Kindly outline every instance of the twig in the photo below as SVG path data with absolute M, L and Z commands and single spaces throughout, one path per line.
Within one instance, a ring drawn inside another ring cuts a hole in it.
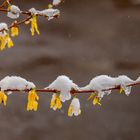
M 95 90 L 77 90 L 73 89 L 69 92 L 72 94 L 85 93 L 93 93 L 97 91 Z M 61 91 L 51 89 L 47 88 L 49 89 L 36 89 L 37 92 L 52 93 L 57 93 Z M 27 89 L 23 90 L 11 89 L 7 89 L 9 90 L 5 90 L 5 92 L 17 92 L 21 91 L 28 92 L 31 90 Z M 104 91 L 115 90 L 119 90 L 120 88 L 120 86 L 116 86 L 116 87 L 105 89 L 101 90 Z M 140 82 L 136 82 L 131 84 L 125 85 L 128 87 L 139 85 L 140 85 Z

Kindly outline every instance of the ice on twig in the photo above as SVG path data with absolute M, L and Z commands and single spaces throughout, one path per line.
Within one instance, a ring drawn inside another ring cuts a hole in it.
M 7 14 L 8 17 L 12 19 L 16 19 L 19 18 L 21 12 L 18 6 L 12 5 L 9 7 L 9 10 Z
M 30 11 L 32 15 L 35 15 L 39 13 L 39 11 L 34 8 L 30 8 L 32 9 L 29 9 L 29 13 Z
M 67 101 L 65 100 L 70 100 L 71 98 L 71 92 L 70 94 L 71 89 L 76 89 L 79 87 L 77 85 L 73 83 L 73 81 L 69 79 L 69 77 L 62 75 L 63 76 L 58 76 L 56 80 L 54 81 L 46 88 L 44 89 L 52 89 L 60 91 L 60 100 L 63 102 Z
M 128 77 L 124 75 L 120 75 L 122 76 L 118 76 L 116 79 L 116 83 L 115 81 L 116 85 L 116 86 L 120 86 L 122 89 L 123 91 L 124 89 L 125 94 L 128 95 L 131 93 L 131 86 L 127 86 L 130 84 L 133 84 L 135 82 L 133 80 Z
M 115 79 L 109 76 L 105 75 L 101 75 L 99 76 L 98 76 L 94 78 L 90 81 L 89 85 L 86 86 L 81 89 L 90 90 L 95 90 L 100 98 L 101 98 L 105 95 L 107 95 L 111 93 L 111 90 L 102 91 L 105 89 L 108 89 L 114 87 L 115 83 Z
M 0 31 L 0 37 L 3 37 L 7 35 L 8 27 L 6 23 L 0 23 L 0 29 L 1 33 Z M 3 30 L 3 31 L 2 32 L 2 30 Z
M 35 87 L 34 83 L 28 81 L 23 78 L 16 76 L 7 76 L 0 81 L 0 85 L 1 91 L 8 90 L 8 89 L 15 90 L 21 90 L 30 89 L 28 90 L 35 88 Z
M 53 0 L 53 5 L 55 5 L 55 6 L 61 3 L 63 1 L 61 0 Z
M 43 17 L 44 16 L 48 17 L 48 20 L 50 20 L 54 18 L 55 16 L 59 16 L 60 15 L 60 11 L 58 9 L 54 9 L 50 8 L 52 9 L 46 9 L 39 12 L 39 15 L 40 13 Z
M 138 77 L 135 82 L 140 82 L 140 77 Z

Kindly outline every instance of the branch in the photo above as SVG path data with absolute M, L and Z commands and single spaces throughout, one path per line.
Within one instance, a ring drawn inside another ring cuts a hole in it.
M 85 93 L 93 93 L 98 91 L 95 90 L 77 90 L 73 89 L 69 92 L 72 94 Z M 38 89 L 37 87 L 36 91 L 38 92 L 51 93 L 56 93 L 60 92 L 60 91 L 52 89 L 47 88 L 49 89 Z M 4 91 L 7 92 L 20 92 L 21 91 L 28 92 L 31 90 L 27 89 L 23 90 L 13 89 L 8 89 Z M 118 90 L 122 87 L 119 86 L 117 86 L 115 87 L 101 90 L 103 91 Z M 134 82 L 136 83 L 126 85 L 126 87 L 132 87 L 138 85 L 140 85 L 140 82 Z
M 28 96 L 27 111 L 32 111 L 30 110 L 36 111 L 38 107 L 38 103 L 39 97 L 36 92 L 47 93 L 53 93 L 52 98 L 50 104 L 50 108 L 54 110 L 61 109 L 62 107 L 62 102 L 64 102 L 70 100 L 72 96 L 70 95 L 74 95 L 70 105 L 68 111 L 68 116 L 73 116 L 73 115 L 77 116 L 81 114 L 80 103 L 79 99 L 75 96 L 76 94 L 80 94 L 91 93 L 90 98 L 89 96 L 88 100 L 93 99 L 93 105 L 101 105 L 101 103 L 100 102 L 104 95 L 108 95 L 109 94 L 111 90 L 116 90 L 125 91 L 125 94 L 128 95 L 130 94 L 132 85 L 133 86 L 140 85 L 140 77 L 136 80 L 134 81 L 128 77 L 124 75 L 123 75 L 116 77 L 110 77 L 106 75 L 103 75 L 97 76 L 91 80 L 89 84 L 82 88 L 81 88 L 77 85 L 68 77 L 64 75 L 61 75 L 56 78 L 47 88 L 41 89 L 35 88 L 37 87 L 33 84 L 35 83 L 30 82 L 25 79 L 18 76 L 7 76 L 0 81 L 0 89 L 1 87 L 0 94 L 0 103 L 4 103 L 4 105 L 6 105 L 7 97 L 6 93 L 15 92 L 20 92 L 25 91 L 23 92 L 28 93 Z
M 23 24 L 27 21 L 29 21 L 32 17 L 32 13 L 28 11 L 24 11 L 20 10 L 22 12 L 19 14 L 25 15 L 29 16 L 28 17 L 16 23 L 17 26 L 21 24 Z M 6 13 L 8 12 L 8 9 L 2 8 L 5 7 L 6 4 L 10 4 L 10 1 L 12 0 L 7 0 L 5 1 L 4 1 L 2 5 L 0 7 L 0 11 Z M 48 16 L 38 13 L 37 12 L 36 16 L 40 16 L 46 18 L 48 18 Z M 10 29 L 15 25 L 13 23 L 7 28 Z M 59 16 L 58 14 L 57 16 L 53 16 L 53 18 L 58 18 Z M 1 29 L 3 30 L 0 30 L 0 32 L 5 31 L 5 29 Z M 56 6 L 52 4 L 52 8 Z M 64 0 L 60 1 L 63 2 L 63 1 Z

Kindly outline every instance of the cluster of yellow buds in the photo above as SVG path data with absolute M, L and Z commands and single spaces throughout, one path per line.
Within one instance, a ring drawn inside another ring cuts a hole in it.
M 5 95 L 4 91 L 0 91 L 0 103 L 1 103 L 5 104 L 3 105 L 6 106 L 7 98 L 6 93 Z
M 81 114 L 80 103 L 78 98 L 74 97 L 72 100 L 68 110 L 68 116 L 71 117 L 74 115 L 77 116 Z M 54 94 L 53 94 L 50 105 L 50 108 L 54 110 L 55 112 L 57 109 L 61 109 L 62 107 L 61 99 L 60 98 L 60 94 L 58 93 Z
M 30 91 L 29 90 L 28 97 L 27 110 L 28 111 L 32 111 L 30 110 L 37 111 L 38 107 L 38 102 L 37 101 L 39 100 L 39 96 L 37 94 L 35 89 L 34 89 Z
M 7 25 L 8 24 L 2 23 L 0 23 L 0 31 L 1 29 L 0 36 L 0 48 L 1 50 L 5 49 L 6 44 L 7 45 L 9 49 L 10 48 L 13 46 L 13 43 L 10 37 L 9 32 Z

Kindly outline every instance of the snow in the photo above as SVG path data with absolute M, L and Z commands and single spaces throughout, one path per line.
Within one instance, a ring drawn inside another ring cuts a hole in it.
M 50 20 L 54 18 L 56 16 L 60 14 L 60 11 L 57 9 L 51 9 L 53 8 L 43 10 L 41 11 L 34 9 L 36 8 L 32 8 L 28 11 L 31 12 L 32 15 L 36 15 L 37 14 L 48 17 L 48 20 Z
M 62 0 L 53 0 L 53 5 L 55 5 L 55 6 L 61 3 Z
M 70 78 L 64 75 L 60 76 L 59 75 L 55 81 L 54 81 L 46 88 L 44 89 L 51 89 L 60 91 L 60 100 L 63 102 L 67 101 L 65 100 L 70 100 L 71 98 L 71 92 L 70 94 L 71 89 L 76 89 L 79 87 L 77 85 L 73 83 L 73 81 L 69 79 Z
M 6 23 L 0 23 L 0 30 L 4 30 L 3 32 L 0 32 L 0 36 L 3 37 L 7 35 L 8 27 Z M 4 29 L 6 29 L 4 30 Z M 6 30 L 6 31 L 5 31 Z
M 78 116 L 80 112 L 79 113 L 80 109 L 80 103 L 78 98 L 73 98 L 71 104 L 70 105 L 72 108 L 72 114 L 70 115 L 74 116 L 72 115 Z
M 32 9 L 29 9 L 29 13 L 30 11 L 32 15 L 34 15 L 38 14 L 39 11 L 34 8 L 30 8 Z
M 115 84 L 115 79 L 109 76 L 105 75 L 99 75 L 101 76 L 97 76 L 90 81 L 89 85 L 86 86 L 81 89 L 84 90 L 93 90 L 97 91 L 98 95 L 98 96 L 102 98 L 106 93 L 107 95 L 111 93 L 111 90 L 105 91 L 101 91 L 104 89 L 106 89 L 113 88 Z
M 115 81 L 115 79 L 109 76 L 105 75 L 101 75 L 99 76 L 98 76 L 92 79 L 89 84 L 90 88 L 95 90 L 99 90 L 106 89 L 114 87 Z
M 118 76 L 116 79 L 116 86 L 121 86 L 121 87 L 125 92 L 126 95 L 129 95 L 131 92 L 131 86 L 128 87 L 127 85 L 134 83 L 134 81 L 128 77 L 124 75 L 120 75 L 122 76 Z
M 97 91 L 98 97 L 102 98 L 105 95 L 109 95 L 111 92 L 111 90 L 102 91 L 105 89 L 108 89 L 113 88 L 117 86 L 121 86 L 121 87 L 125 92 L 126 95 L 129 95 L 131 91 L 131 86 L 128 87 L 127 85 L 131 84 L 135 81 L 132 80 L 128 77 L 124 75 L 123 75 L 116 77 L 112 77 L 105 75 L 99 75 L 101 76 L 97 76 L 90 81 L 89 85 L 86 86 L 80 89 L 85 90 L 93 90 Z
M 138 77 L 135 82 L 140 82 L 140 77 Z
M 18 6 L 12 5 L 10 6 L 10 10 L 7 14 L 8 17 L 12 19 L 16 19 L 19 18 L 21 12 Z
M 57 9 L 46 9 L 39 12 L 39 14 L 41 14 L 43 16 L 47 16 L 48 18 L 48 20 L 50 20 L 54 18 L 56 16 L 60 14 L 60 11 Z
M 23 78 L 16 76 L 7 76 L 1 80 L 0 83 L 0 87 L 2 91 L 10 89 L 17 90 L 22 90 L 29 89 L 29 90 L 36 87 L 35 86 L 32 82 L 30 82 L 28 81 Z
M 116 79 L 116 83 L 115 81 L 116 85 L 125 85 L 132 84 L 134 81 L 128 77 L 124 75 L 120 75 L 122 76 L 118 76 Z

